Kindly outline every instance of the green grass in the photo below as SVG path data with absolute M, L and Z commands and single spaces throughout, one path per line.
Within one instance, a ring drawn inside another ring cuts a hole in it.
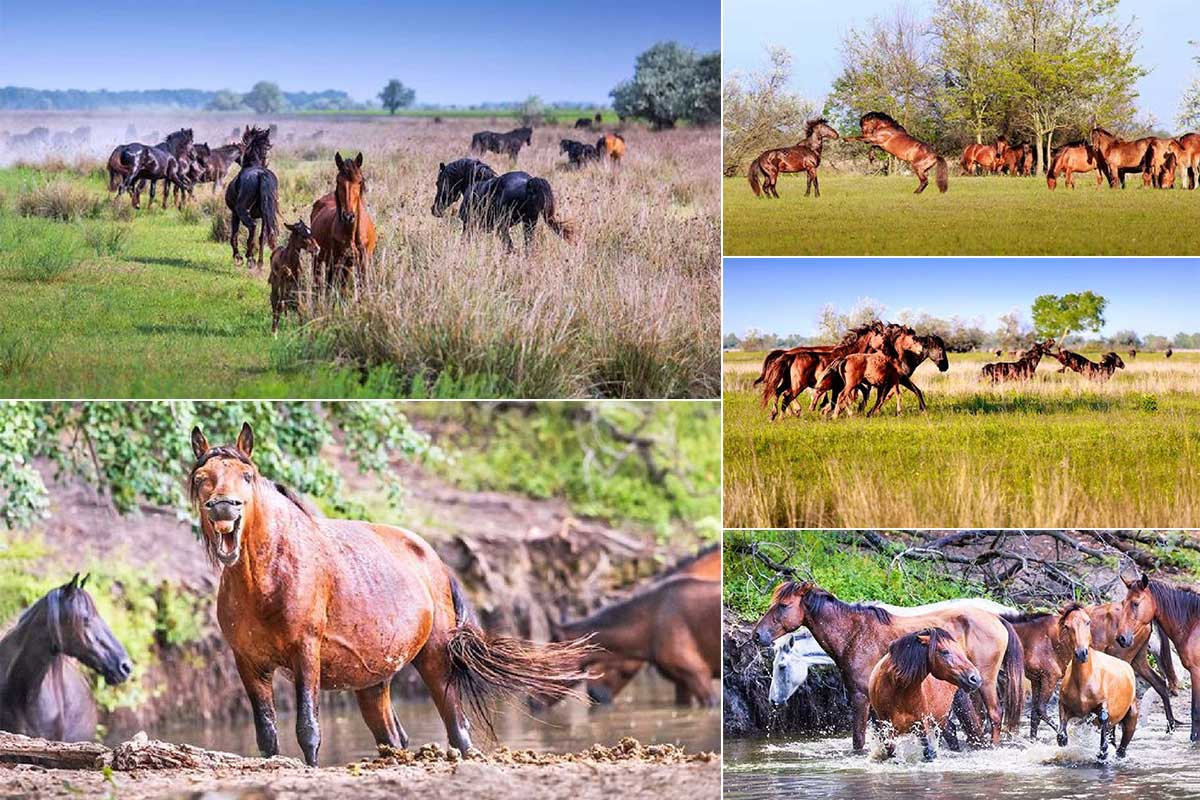
M 1125 190 L 1096 189 L 1093 175 L 1079 176 L 1074 192 L 1061 184 L 1051 193 L 1043 178 L 958 177 L 952 165 L 949 191 L 941 196 L 933 184 L 920 196 L 912 194 L 917 182 L 912 176 L 868 177 L 823 172 L 820 177 L 822 197 L 804 197 L 805 177 L 785 176 L 779 183 L 780 200 L 755 198 L 745 177 L 724 179 L 724 251 L 726 255 L 1184 255 L 1200 253 L 1200 226 L 1195 225 L 1200 204 L 1200 192 L 1143 189 L 1139 175 L 1130 176 Z
M 808 410 L 811 391 L 800 397 L 804 415 L 770 423 L 751 386 L 761 354 L 726 363 L 724 416 L 725 525 L 731 527 L 1182 527 L 1200 524 L 1200 353 L 1179 353 L 1169 363 L 1159 354 L 1142 354 L 1108 384 L 1092 384 L 1043 364 L 1034 383 L 991 388 L 976 382 L 983 355 L 952 355 L 950 373 L 940 374 L 923 365 L 913 377 L 930 402 L 927 414 L 918 413 L 914 398 L 905 393 L 903 414 L 896 417 L 894 401 L 873 418 L 857 416 L 829 421 Z

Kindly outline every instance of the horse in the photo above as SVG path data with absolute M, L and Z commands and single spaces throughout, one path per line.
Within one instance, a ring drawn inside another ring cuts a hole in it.
M 609 665 L 627 668 L 634 661 L 650 663 L 665 677 L 675 683 L 677 703 L 687 705 L 693 697 L 703 707 L 715 706 L 720 701 L 720 692 L 713 687 L 712 679 L 720 676 L 721 638 L 719 626 L 712 623 L 720 617 L 721 583 L 680 573 L 624 600 L 605 607 L 581 619 L 552 625 L 551 639 L 556 642 L 584 639 L 598 648 L 578 662 L 578 669 L 590 671 L 607 671 Z
M 957 691 L 971 692 L 981 688 L 983 677 L 951 633 L 941 628 L 933 627 L 907 634 L 893 641 L 885 654 L 875 665 L 870 675 L 868 694 L 870 705 L 875 714 L 874 727 L 882 739 L 887 759 L 894 756 L 894 735 L 910 732 L 917 734 L 922 743 L 924 760 L 931 761 L 936 757 L 931 740 L 937 738 L 938 729 L 947 733 L 952 749 L 959 750 L 957 738 L 950 723 L 950 715 Z M 885 724 L 890 726 L 890 732 L 884 729 Z
M 1187 133 L 1177 139 L 1182 152 L 1178 164 L 1186 170 L 1187 178 L 1187 187 L 1190 191 L 1195 189 L 1197 181 L 1197 173 L 1200 169 L 1200 133 Z
M 1058 372 L 1063 372 L 1069 369 L 1083 375 L 1089 379 L 1102 382 L 1110 379 L 1116 369 L 1125 369 L 1125 364 L 1118 354 L 1114 352 L 1108 352 L 1103 355 L 1100 363 L 1092 362 L 1080 354 L 1061 349 L 1052 355 L 1063 365 Z
M 1058 746 L 1068 745 L 1067 724 L 1069 720 L 1097 715 L 1100 729 L 1100 761 L 1106 760 L 1109 739 L 1114 737 L 1114 726 L 1121 725 L 1122 735 L 1117 751 L 1118 758 L 1124 757 L 1137 725 L 1138 717 L 1134 671 L 1130 664 L 1092 647 L 1091 619 L 1086 609 L 1075 602 L 1065 608 L 1058 619 L 1063 650 L 1072 654 L 1066 665 L 1058 701 L 1060 722 L 1057 737 Z
M 1027 142 L 1017 146 L 1007 148 L 1003 154 L 998 171 L 1006 173 L 1010 176 L 1028 177 L 1032 175 L 1034 156 L 1032 147 Z
M 447 164 L 441 162 L 435 184 L 436 188 L 435 198 L 431 208 L 432 216 L 442 217 L 447 209 L 461 198 L 469 186 L 475 182 L 497 177 L 495 171 L 484 162 L 475 159 L 463 158 Z
M 133 673 L 129 656 L 97 611 L 94 601 L 85 589 L 88 577 L 77 574 L 69 582 L 51 590 L 23 612 L 15 626 L 0 641 L 0 730 L 44 739 L 73 742 L 93 740 L 96 736 L 97 708 L 88 682 L 76 667 L 75 660 L 101 675 L 109 685 L 119 685 Z
M 1173 354 L 1173 351 L 1171 347 L 1168 347 L 1164 353 L 1164 357 L 1167 359 L 1171 358 Z
M 601 154 L 601 159 L 605 154 L 613 161 L 618 162 L 623 158 L 626 152 L 626 144 L 623 136 L 619 133 L 606 133 L 599 138 L 595 146 L 597 151 Z
M 574 129 L 590 129 L 592 126 L 592 119 L 587 117 L 581 117 L 576 120 L 574 124 Z
M 1028 381 L 1034 377 L 1038 365 L 1044 354 L 1053 352 L 1054 340 L 1048 340 L 1044 343 L 1035 342 L 1016 362 L 999 362 L 985 364 L 981 371 L 981 379 L 987 379 L 993 384 L 1009 381 Z
M 558 218 L 552 189 L 548 181 L 517 171 L 487 178 L 477 179 L 466 185 L 458 211 L 464 234 L 468 234 L 475 228 L 496 232 L 510 253 L 514 248 L 508 228 L 519 223 L 523 225 L 525 246 L 531 245 L 537 221 L 540 217 L 553 232 L 569 243 L 574 237 L 574 227 L 567 221 Z
M 1142 168 L 1144 186 L 1156 188 L 1174 188 L 1175 170 L 1185 154 L 1181 145 L 1176 139 L 1157 137 L 1149 137 L 1149 144 L 1145 152 Z
M 978 168 L 988 173 L 996 174 L 1005 163 L 1004 158 L 1008 148 L 1007 138 L 999 135 L 994 146 L 976 143 L 969 144 L 964 150 L 960 163 L 963 175 L 975 175 Z
M 546 645 L 485 633 L 476 622 L 459 581 L 424 538 L 406 529 L 363 521 L 325 518 L 290 488 L 263 477 L 253 461 L 254 432 L 246 422 L 233 445 L 211 446 L 198 425 L 190 434 L 195 461 L 188 476 L 189 495 L 199 520 L 202 542 L 211 561 L 220 568 L 216 615 L 252 707 L 258 747 L 266 758 L 278 754 L 272 679 L 278 669 L 291 676 L 296 691 L 296 734 L 306 765 L 317 766 L 321 734 L 317 715 L 320 690 L 354 690 L 362 717 L 380 746 L 406 748 L 408 739 L 390 702 L 390 680 L 405 664 L 412 663 L 425 683 L 447 731 L 450 746 L 465 754 L 471 747 L 468 708 L 491 729 L 485 700 L 492 695 L 540 694 L 577 696 L 571 686 L 588 676 L 575 666 L 590 656 L 594 648 L 579 642 Z
M 1047 185 L 1050 190 L 1056 189 L 1058 175 L 1064 175 L 1066 186 L 1074 190 L 1075 186 L 1073 178 L 1074 173 L 1096 172 L 1097 187 L 1101 186 L 1106 178 L 1111 180 L 1109 167 L 1102 153 L 1090 143 L 1080 140 L 1059 147 L 1053 150 L 1046 176 Z
M 186 192 L 188 187 L 181 172 L 180 162 L 190 158 L 193 142 L 193 129 L 181 129 L 168 135 L 165 140 L 152 147 L 138 143 L 120 146 L 115 153 L 122 168 L 126 170 L 118 191 L 118 196 L 125 191 L 130 191 L 132 207 L 140 209 L 140 195 L 145 182 L 149 182 L 151 206 L 154 201 L 157 180 L 163 181 L 163 208 L 167 208 L 169 187 L 173 185 L 177 190 Z M 110 185 L 113 179 L 113 156 L 109 156 Z
M 528 127 L 523 127 L 504 133 L 486 131 L 475 133 L 472 138 L 470 151 L 481 153 L 494 152 L 498 154 L 508 154 L 512 159 L 516 159 L 522 146 L 532 144 L 532 129 Z
M 891 155 L 910 164 L 919 182 L 915 193 L 922 193 L 928 185 L 927 171 L 934 168 L 936 175 L 936 182 L 940 192 L 945 193 L 948 188 L 948 167 L 945 159 L 936 153 L 931 146 L 911 136 L 899 122 L 883 112 L 870 112 L 860 117 L 861 136 L 847 137 L 846 141 L 863 141 L 880 148 Z
M 245 150 L 242 159 L 242 169 L 225 188 L 225 203 L 231 214 L 230 239 L 234 262 L 240 264 L 242 260 L 238 250 L 239 223 L 247 227 L 247 262 L 254 262 L 255 219 L 263 220 L 258 250 L 258 267 L 263 267 L 263 253 L 268 245 L 274 250 L 277 240 L 278 179 L 267 165 L 269 151 L 271 147 L 269 130 L 247 126 L 242 137 Z
M 1122 575 L 1127 591 L 1120 610 L 1117 643 L 1124 647 L 1132 646 L 1138 628 L 1147 624 L 1152 620 L 1157 623 L 1169 642 L 1175 646 L 1181 662 L 1192 678 L 1191 742 L 1200 741 L 1200 593 L 1190 588 L 1174 586 L 1142 574 L 1134 580 Z M 1164 644 L 1165 655 L 1169 658 L 1169 653 Z
M 213 193 L 224 187 L 224 181 L 229 170 L 234 163 L 241 165 L 246 149 L 246 144 L 240 141 L 210 149 L 204 159 L 205 172 L 200 182 L 213 182 Z
M 354 159 L 345 159 L 335 151 L 335 164 L 337 168 L 334 191 L 321 197 L 313 203 L 310 218 L 311 229 L 320 247 L 320 253 L 314 260 L 314 283 L 320 287 L 323 279 L 332 288 L 343 282 L 353 269 L 358 286 L 362 289 L 367 263 L 372 257 L 376 244 L 375 225 L 364 198 L 367 188 L 362 171 L 363 155 L 360 151 Z
M 916 395 L 922 412 L 926 410 L 923 393 L 911 380 L 911 376 L 917 367 L 928 357 L 942 373 L 948 370 L 948 361 L 943 340 L 936 335 L 918 336 L 911 329 L 904 326 L 893 326 L 897 329 L 888 339 L 888 344 L 895 357 L 886 352 L 876 353 L 851 354 L 830 362 L 814 389 L 814 397 L 809 410 L 814 411 L 826 393 L 833 392 L 833 400 L 830 409 L 834 418 L 847 406 L 857 391 L 862 395 L 859 412 L 865 408 L 872 387 L 877 389 L 877 402 L 867 415 L 872 416 L 895 391 L 897 398 L 897 415 L 901 412 L 899 387 L 903 385 Z
M 854 751 L 861 752 L 865 743 L 870 673 L 892 641 L 908 633 L 932 627 L 943 627 L 953 635 L 984 678 L 978 690 L 990 720 L 992 745 L 999 744 L 1002 724 L 1012 730 L 1019 722 L 1023 704 L 1022 674 L 1025 670 L 1020 641 L 1011 625 L 996 614 L 974 608 L 961 608 L 928 614 L 900 616 L 874 605 L 846 603 L 811 582 L 788 581 L 775 586 L 769 607 L 750 632 L 763 647 L 801 626 L 807 627 L 823 650 L 836 662 L 848 694 L 852 710 L 852 738 Z M 999 690 L 999 676 L 1002 669 L 1006 675 L 1003 704 Z
M 1133 141 L 1120 140 L 1104 128 L 1097 126 L 1091 130 L 1091 143 L 1093 148 L 1101 154 L 1108 169 L 1107 177 L 1111 188 L 1115 188 L 1118 180 L 1122 189 L 1125 189 L 1125 175 L 1143 171 L 1147 152 L 1154 137 L 1146 137 Z
M 1137 355 L 1137 351 L 1135 348 L 1131 348 L 1128 350 L 1128 354 L 1131 359 L 1135 359 Z
M 270 262 L 269 284 L 271 288 L 270 299 L 272 311 L 272 334 L 276 336 L 281 315 L 289 310 L 298 311 L 298 293 L 301 271 L 301 254 L 307 252 L 315 258 L 319 255 L 320 247 L 308 226 L 301 219 L 293 225 L 285 225 L 291 234 L 284 247 L 277 247 L 273 250 Z
M 838 138 L 838 133 L 822 118 L 808 121 L 805 127 L 804 138 L 792 147 L 768 150 L 762 153 L 750 163 L 748 175 L 749 184 L 755 196 L 764 196 L 778 198 L 777 181 L 779 173 L 807 172 L 806 196 L 813 192 L 819 197 L 819 183 L 816 171 L 820 164 L 824 140 Z M 763 187 L 760 189 L 759 174 L 763 179 Z
M 599 161 L 601 157 L 595 146 L 568 139 L 561 139 L 560 144 L 560 151 L 568 156 L 568 164 L 575 167 L 581 167 L 590 161 Z

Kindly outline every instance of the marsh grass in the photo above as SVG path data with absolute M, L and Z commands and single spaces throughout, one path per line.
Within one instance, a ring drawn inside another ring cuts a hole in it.
M 41 217 L 61 222 L 74 222 L 84 219 L 93 219 L 101 216 L 107 206 L 104 196 L 87 187 L 75 182 L 63 179 L 56 179 L 28 187 L 18 194 L 17 203 L 18 212 L 24 216 Z

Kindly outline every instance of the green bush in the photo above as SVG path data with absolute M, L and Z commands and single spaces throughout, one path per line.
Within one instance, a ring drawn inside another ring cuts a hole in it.
M 18 197 L 18 212 L 24 216 L 33 216 L 68 222 L 86 218 L 95 218 L 102 215 L 106 202 L 103 197 L 78 184 L 65 180 L 55 180 L 23 190 Z

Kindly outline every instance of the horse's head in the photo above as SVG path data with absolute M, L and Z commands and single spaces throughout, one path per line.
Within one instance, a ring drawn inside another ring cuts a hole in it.
M 817 587 L 811 582 L 786 581 L 776 586 L 773 592 L 770 607 L 756 623 L 752 629 L 751 634 L 761 646 L 767 646 L 783 635 L 791 632 L 805 624 L 805 597 Z
M 319 254 L 320 248 L 313 234 L 306 223 L 301 219 L 294 224 L 286 225 L 292 236 L 296 240 L 297 244 L 303 251 L 315 256 Z
M 1120 647 L 1132 647 L 1135 634 L 1141 629 L 1151 624 L 1157 613 L 1156 599 L 1150 588 L 1149 578 L 1143 573 L 1133 580 L 1123 575 L 1122 579 L 1127 589 L 1127 593 L 1120 606 L 1118 620 L 1116 642 Z
M 189 493 L 199 512 L 202 536 L 210 556 L 226 568 L 238 562 L 242 549 L 244 520 L 253 513 L 257 496 L 258 471 L 252 461 L 253 433 L 248 423 L 244 423 L 234 446 L 211 447 L 198 426 L 192 429 L 191 442 L 196 461 L 190 475 Z
M 589 670 L 595 674 L 587 683 L 587 695 L 592 702 L 602 705 L 610 704 L 617 693 L 623 689 L 636 675 L 643 665 L 642 661 L 624 659 L 608 658 L 589 665 Z
M 125 681 L 132 673 L 132 665 L 127 653 L 99 613 L 89 593 L 84 589 L 88 576 L 81 578 L 77 572 L 69 582 L 53 590 L 46 596 L 52 649 L 76 659 L 91 669 L 101 674 L 109 685 L 116 685 Z
M 440 163 L 436 184 L 435 200 L 431 208 L 432 216 L 441 217 L 452 203 L 456 201 L 462 190 L 457 187 L 457 181 L 444 163 Z
M 339 216 L 343 224 L 352 225 L 356 218 L 356 211 L 359 207 L 362 195 L 365 190 L 365 183 L 361 169 L 363 162 L 363 155 L 360 151 L 353 160 L 343 159 L 339 153 L 335 153 L 335 163 L 338 168 L 335 191 L 335 199 Z
M 924 648 L 928 673 L 934 677 L 957 686 L 968 692 L 978 689 L 982 684 L 982 677 L 978 669 L 970 660 L 962 647 L 949 632 L 941 628 L 929 628 L 917 632 L 894 642 L 890 651 L 895 660 L 897 650 L 903 649 L 902 642 L 910 637 L 915 638 L 915 646 Z
M 1071 603 L 1062 610 L 1059 621 L 1060 640 L 1065 650 L 1071 651 L 1077 663 L 1084 663 L 1088 660 L 1089 652 L 1092 643 L 1091 622 L 1091 617 L 1085 608 L 1077 603 Z
M 1009 148 L 1008 140 L 1005 136 L 1001 135 L 997 137 L 995 146 L 996 152 L 998 156 L 1003 156 Z
M 800 685 L 808 679 L 809 663 L 803 658 L 797 658 L 797 650 L 793 636 L 788 635 L 776 645 L 772 669 L 772 676 L 768 696 L 770 702 L 776 706 L 784 705 Z
M 940 372 L 946 372 L 948 369 L 948 359 L 944 342 L 939 336 L 931 334 L 925 336 L 917 337 L 918 342 L 922 348 L 925 356 L 933 363 L 935 364 Z
M 1110 352 L 1104 356 L 1104 361 L 1111 364 L 1117 368 L 1124 369 L 1125 365 L 1123 361 L 1116 352 Z

